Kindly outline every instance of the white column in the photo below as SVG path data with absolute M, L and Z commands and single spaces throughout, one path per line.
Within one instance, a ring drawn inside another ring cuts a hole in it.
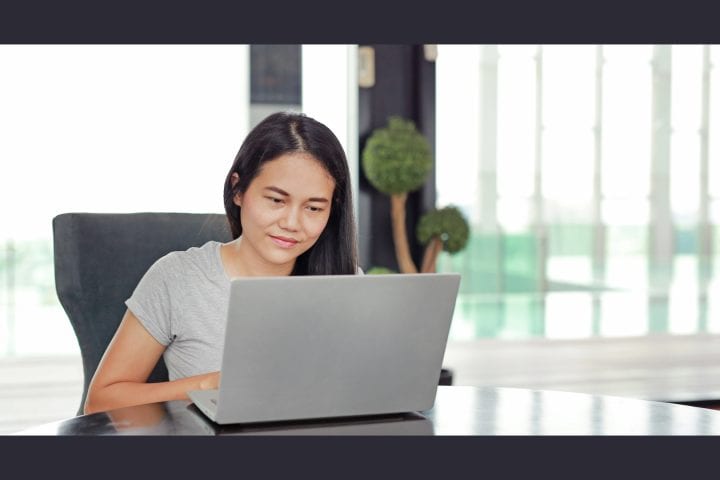
M 656 282 L 669 280 L 669 275 L 671 271 L 674 245 L 670 199 L 671 115 L 671 74 L 672 54 L 671 45 L 656 45 L 654 49 L 652 64 L 653 68 L 651 163 L 650 182 L 650 216 L 648 253 L 650 279 L 654 285 L 663 286 Z
M 698 233 L 699 245 L 700 265 L 711 266 L 712 250 L 712 232 L 709 215 L 709 116 L 710 94 L 710 74 L 711 68 L 710 47 L 706 44 L 703 48 L 703 63 L 701 109 L 700 140 L 700 174 Z
M 239 138 L 244 139 L 249 132 L 250 128 L 250 53 L 250 49 L 249 45 L 238 45 L 238 60 L 242 74 L 239 78 L 238 88 L 240 95 L 239 103 L 242 107 L 240 112 L 239 127 Z
M 544 130 L 543 117 L 543 50 L 541 44 L 537 49 L 536 62 L 536 130 L 535 153 L 535 170 L 533 204 L 533 231 L 536 237 L 537 253 L 537 268 L 538 290 L 542 293 L 547 292 L 547 278 L 546 269 L 548 244 L 547 233 L 544 216 L 544 201 L 542 187 L 542 143 Z
M 602 158 L 603 86 L 603 77 L 604 57 L 602 45 L 597 45 L 596 50 L 596 59 L 595 110 L 594 143 L 592 209 L 593 223 L 593 255 L 592 259 L 593 271 L 593 278 L 596 283 L 602 283 L 604 279 L 604 270 L 606 258 L 606 237 L 605 226 L 602 221 Z
M 713 272 L 713 232 L 709 212 L 710 195 L 709 190 L 709 130 L 710 118 L 709 114 L 710 96 L 710 85 L 711 67 L 710 46 L 706 44 L 703 48 L 703 61 L 700 136 L 699 208 L 698 217 L 698 310 L 698 328 L 701 333 L 707 331 L 708 319 L 708 291 Z
M 498 108 L 497 104 L 498 82 L 498 49 L 497 45 L 480 46 L 479 105 L 479 130 L 478 134 L 479 152 L 479 161 L 478 175 L 479 193 L 476 197 L 476 211 L 479 217 L 479 226 L 482 231 L 496 232 L 498 227 L 497 210 L 497 124 Z
M 603 285 L 605 281 L 606 251 L 606 229 L 602 219 L 602 201 L 603 197 L 602 186 L 602 162 L 603 156 L 602 147 L 603 133 L 602 129 L 603 119 L 603 72 L 605 60 L 602 45 L 596 45 L 595 123 L 594 128 L 594 159 L 592 205 L 593 238 L 592 263 L 593 282 L 598 285 Z M 597 290 L 592 293 L 592 335 L 598 335 L 602 316 L 602 304 L 599 292 Z

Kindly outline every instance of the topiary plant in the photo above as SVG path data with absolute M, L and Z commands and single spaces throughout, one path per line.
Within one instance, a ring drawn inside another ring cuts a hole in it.
M 421 267 L 421 272 L 435 272 L 436 258 L 443 249 L 451 254 L 455 253 L 463 249 L 467 243 L 469 236 L 469 227 L 468 223 L 459 209 L 453 206 L 449 206 L 441 209 L 436 209 L 426 213 L 419 220 L 416 231 L 417 238 L 420 243 L 426 246 Z
M 388 127 L 376 129 L 368 139 L 362 153 L 362 168 L 369 182 L 380 191 L 390 196 L 393 239 L 399 268 L 402 273 L 416 273 L 417 269 L 411 257 L 405 225 L 407 193 L 418 189 L 424 184 L 433 164 L 431 149 L 428 141 L 417 129 L 412 121 L 395 116 L 388 118 Z

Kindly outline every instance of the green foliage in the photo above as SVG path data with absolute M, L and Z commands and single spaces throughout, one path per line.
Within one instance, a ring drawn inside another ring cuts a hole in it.
M 362 153 L 362 164 L 363 170 L 370 183 L 381 192 L 389 195 L 410 192 L 418 189 L 425 183 L 427 175 L 432 167 L 432 155 L 430 146 L 427 140 L 416 128 L 413 122 L 396 116 L 389 118 L 387 127 L 376 129 L 368 139 Z
M 370 274 L 392 274 L 397 273 L 396 271 L 386 267 L 376 266 L 371 268 L 365 273 Z
M 453 206 L 449 206 L 444 208 L 430 211 L 424 214 L 419 220 L 416 232 L 418 240 L 421 244 L 426 245 L 434 238 L 439 238 L 443 245 L 443 250 L 449 253 L 456 253 L 464 248 L 469 238 L 469 225 L 459 209 Z

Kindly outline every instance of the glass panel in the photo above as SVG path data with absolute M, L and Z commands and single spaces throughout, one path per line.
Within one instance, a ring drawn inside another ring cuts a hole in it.
M 13 332 L 14 320 L 14 308 L 11 307 L 14 300 L 14 289 L 9 286 L 14 283 L 13 253 L 14 247 L 11 240 L 0 237 L 0 356 L 10 354 L 14 348 L 14 336 Z
M 707 320 L 706 331 L 709 333 L 720 333 L 720 276 L 716 276 L 708 283 L 707 304 Z
M 602 230 L 593 224 L 592 173 L 595 143 L 596 46 L 551 45 L 543 47 L 542 89 L 543 126 L 535 126 L 536 46 L 499 46 L 498 83 L 498 188 L 497 213 L 502 233 L 492 238 L 474 238 L 473 253 L 446 259 L 445 267 L 473 275 L 462 310 L 476 317 L 464 326 L 463 334 L 516 338 L 536 335 L 550 338 L 617 337 L 657 333 L 686 334 L 720 331 L 718 310 L 720 258 L 716 229 L 720 228 L 720 102 L 720 47 L 712 46 L 709 147 L 711 200 L 709 205 L 713 239 L 712 270 L 697 259 L 700 173 L 702 46 L 690 45 L 673 46 L 670 190 L 675 252 L 669 283 L 658 282 L 658 272 L 651 272 L 648 257 L 652 221 L 649 195 L 652 136 L 652 45 L 603 45 L 601 152 L 602 197 L 600 203 Z M 542 206 L 534 203 L 535 132 L 542 131 Z M 593 259 L 597 239 L 606 262 L 594 273 Z M 542 207 L 543 225 L 534 225 L 536 207 Z M 537 237 L 541 231 L 546 235 L 545 244 Z M 492 288 L 499 297 L 489 297 Z M 484 258 L 475 264 L 473 257 Z
M 595 119 L 595 77 L 596 66 L 594 45 L 552 45 L 543 47 L 542 89 L 543 121 L 543 126 L 557 128 L 562 127 L 571 129 L 591 127 Z
M 686 227 L 696 225 L 698 217 L 700 181 L 700 140 L 699 131 L 701 119 L 702 81 L 703 66 L 702 46 L 688 45 L 672 46 L 671 105 L 671 121 L 673 132 L 671 136 L 671 204 L 674 224 Z
M 696 226 L 698 219 L 700 180 L 700 137 L 697 132 L 680 131 L 671 135 L 671 165 L 670 182 L 671 204 L 674 223 L 679 226 Z
M 634 290 L 642 290 L 646 288 L 648 281 L 647 274 L 648 265 L 646 253 L 647 249 L 648 233 L 647 227 L 632 225 L 620 225 L 616 226 L 610 225 L 606 227 L 607 257 L 605 268 L 605 285 L 610 288 L 620 288 Z
M 589 225 L 565 224 L 555 224 L 548 227 L 548 247 L 547 276 L 550 281 L 571 284 L 576 288 L 583 288 L 593 282 L 591 257 L 593 236 L 593 227 Z
M 532 222 L 533 206 L 532 200 L 527 198 L 501 198 L 498 199 L 497 208 L 498 221 L 502 229 L 508 233 L 514 233 L 527 231 Z
M 535 48 L 524 46 L 500 46 L 498 65 L 498 140 L 497 187 L 499 196 L 530 196 L 534 193 L 536 116 L 536 76 Z
M 566 224 L 588 224 L 592 222 L 593 215 L 592 214 L 592 199 L 588 197 L 582 198 L 554 198 L 545 198 L 543 202 L 543 214 L 545 222 L 550 226 L 555 223 Z M 571 193 L 575 189 L 570 189 Z M 569 193 L 566 190 L 565 194 Z
M 543 336 L 545 332 L 544 319 L 545 313 L 543 296 L 532 293 L 510 293 L 504 295 L 502 304 L 503 308 L 503 328 L 497 335 L 504 338 L 523 338 Z
M 542 166 L 543 170 L 542 179 L 542 190 L 544 198 L 551 198 L 562 199 L 560 203 L 572 209 L 574 202 L 578 200 L 590 200 L 593 189 L 593 170 L 594 138 L 590 125 L 578 125 L 572 128 L 561 127 L 555 128 L 549 126 L 544 130 L 543 141 Z M 551 108 L 549 104 L 544 108 Z
M 500 288 L 500 276 L 503 270 L 502 263 L 502 238 L 499 233 L 484 233 L 476 230 L 471 232 L 465 249 L 452 255 L 442 251 L 438 257 L 437 265 L 438 271 L 449 271 L 461 273 L 463 278 L 460 287 L 460 293 L 471 293 L 475 292 L 490 293 L 497 293 Z
M 720 199 L 714 199 L 710 201 L 709 207 L 710 221 L 713 224 L 720 224 Z M 720 253 L 719 251 L 715 253 Z
M 546 294 L 546 305 L 545 337 L 550 338 L 565 339 L 590 337 L 592 333 L 592 322 L 593 312 L 592 297 L 590 293 L 567 292 L 555 292 Z
M 649 201 L 645 200 L 639 200 L 635 198 L 605 198 L 601 204 L 601 216 L 603 224 L 612 225 L 649 225 L 650 208 Z
M 505 234 L 502 242 L 504 266 L 503 273 L 503 287 L 505 292 L 537 292 L 540 286 L 539 269 L 539 245 L 536 236 L 529 232 L 527 233 Z
M 709 188 L 711 196 L 720 197 L 720 46 L 714 44 L 710 49 L 711 60 L 710 77 L 709 122 Z
M 8 293 L 13 296 L 11 311 L 6 312 L 11 321 L 12 338 L 7 350 L 7 354 L 18 355 L 69 354 L 79 354 L 79 348 L 76 338 L 65 313 L 57 300 L 54 281 L 53 255 L 52 242 L 48 240 L 27 240 L 13 242 L 13 289 Z
M 643 197 L 649 194 L 650 149 L 651 143 L 651 97 L 652 93 L 651 58 L 652 46 L 635 46 L 609 45 L 604 47 L 605 64 L 603 69 L 602 172 L 603 178 L 602 189 L 603 195 L 622 197 Z
M 52 248 L 52 217 L 69 211 L 100 212 L 161 211 L 222 212 L 222 183 L 247 127 L 243 112 L 247 112 L 246 73 L 247 45 L 0 45 L 0 62 L 4 69 L 0 78 L 0 118 L 2 171 L 0 175 L 0 220 L 3 226 L 0 236 L 0 306 L 0 355 L 29 355 L 79 352 L 76 338 L 55 293 Z M 14 246 L 14 260 L 8 265 L 6 247 L 10 239 Z M 11 274 L 13 286 L 7 286 Z
M 449 339 L 456 341 L 470 340 L 478 338 L 488 337 L 492 338 L 497 336 L 501 325 L 503 312 L 501 302 L 496 296 L 492 297 L 478 294 L 466 293 L 459 296 L 456 305 L 449 335 Z
M 636 293 L 616 292 L 607 292 L 602 294 L 600 299 L 602 316 L 600 326 L 600 335 L 610 337 L 634 336 L 643 335 L 648 333 L 648 310 L 647 301 L 645 297 Z
M 436 185 L 437 205 L 444 206 L 451 204 L 465 207 L 470 214 L 468 220 L 476 218 L 474 210 L 478 193 L 478 168 L 480 157 L 478 135 L 480 131 L 480 113 L 478 107 L 480 100 L 480 47 L 476 45 L 439 45 L 436 67 L 436 115 L 438 120 L 436 124 Z
M 678 255 L 674 260 L 672 281 L 669 294 L 669 312 L 668 333 L 679 334 L 688 334 L 699 333 L 698 268 L 698 258 L 694 255 Z
M 677 131 L 683 131 L 696 132 L 700 127 L 701 115 L 703 53 L 703 47 L 699 45 L 673 45 L 671 49 L 672 55 L 671 90 L 671 120 L 672 128 Z

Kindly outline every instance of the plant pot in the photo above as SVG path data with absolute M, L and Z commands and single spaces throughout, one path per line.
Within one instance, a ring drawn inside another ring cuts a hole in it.
M 452 371 L 448 369 L 442 368 L 441 371 L 439 381 L 439 385 L 452 385 L 452 377 L 453 379 Z

